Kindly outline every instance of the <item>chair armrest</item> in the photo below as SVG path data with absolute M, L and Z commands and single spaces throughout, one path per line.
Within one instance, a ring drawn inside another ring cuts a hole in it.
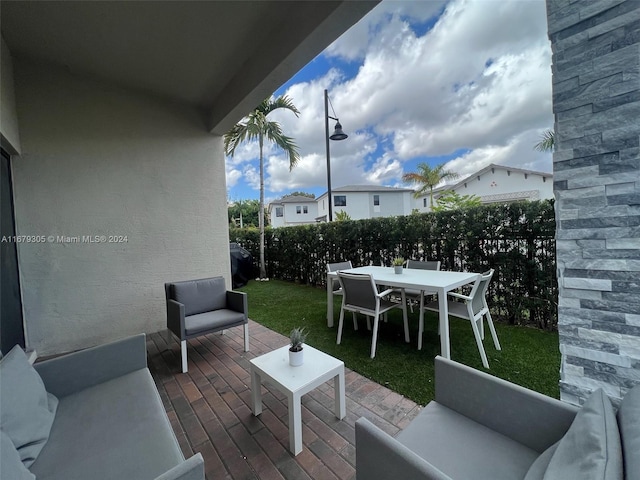
M 144 333 L 107 344 L 94 347 L 65 355 L 35 364 L 34 366 L 44 382 L 47 391 L 60 398 L 87 388 L 147 367 L 146 346 L 146 337 Z
M 172 299 L 167 299 L 167 328 L 182 340 L 185 334 L 185 305 Z
M 205 480 L 204 463 L 201 453 L 197 453 L 185 461 L 159 476 L 154 480 Z
M 447 294 L 453 297 L 463 299 L 469 301 L 473 300 L 472 299 L 472 297 L 461 294 L 455 292 L 451 292 L 451 291 Z
M 248 307 L 247 294 L 243 292 L 231 291 L 227 291 L 227 305 L 229 309 L 237 312 L 244 313 L 246 320 L 248 317 Z
M 365 418 L 361 418 L 356 421 L 355 427 L 356 445 L 356 480 L 386 480 L 390 479 L 433 480 L 452 480 L 435 467 L 377 427 Z
M 398 289 L 388 288 L 382 292 L 375 294 L 379 297 L 382 298 L 392 293 L 398 293 L 402 292 L 402 289 Z
M 571 424 L 578 410 L 576 407 L 453 361 L 437 356 L 435 362 L 435 401 L 485 426 L 541 453 L 564 435 Z

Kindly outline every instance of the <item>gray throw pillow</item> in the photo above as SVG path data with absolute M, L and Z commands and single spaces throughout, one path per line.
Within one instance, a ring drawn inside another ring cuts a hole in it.
M 533 463 L 528 470 L 524 480 L 543 480 L 544 476 L 552 457 L 556 450 L 559 443 L 558 441 L 545 450 Z
M 617 415 L 621 436 L 624 455 L 624 469 L 627 480 L 640 480 L 640 384 L 631 390 L 624 396 Z
M 36 478 L 24 465 L 21 460 L 18 452 L 9 437 L 4 432 L 0 430 L 0 476 L 2 479 L 13 480 L 35 480 Z
M 577 414 L 566 434 L 560 441 L 550 461 L 544 476 L 544 480 L 596 480 L 614 480 L 623 479 L 622 452 L 619 432 L 615 414 L 611 402 L 600 388 L 591 394 Z
M 35 460 L 47 441 L 57 408 L 58 402 L 56 397 L 46 392 L 44 384 L 41 378 L 29 362 L 25 354 L 20 347 L 16 346 L 5 356 L 0 361 L 0 405 L 2 405 L 0 419 L 0 428 L 10 439 L 16 448 L 24 465 L 28 468 Z

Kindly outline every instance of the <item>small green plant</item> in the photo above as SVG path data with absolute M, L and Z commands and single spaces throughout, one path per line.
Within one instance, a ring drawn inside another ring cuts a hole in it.
M 303 348 L 303 344 L 305 341 L 307 336 L 307 332 L 305 331 L 304 327 L 296 327 L 291 330 L 290 335 L 290 351 L 295 352 L 300 352 Z
M 396 257 L 392 262 L 392 265 L 395 266 L 403 266 L 405 261 L 404 258 L 400 257 Z

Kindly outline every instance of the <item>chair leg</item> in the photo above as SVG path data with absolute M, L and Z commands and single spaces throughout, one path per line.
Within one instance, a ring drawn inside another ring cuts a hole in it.
M 485 368 L 489 369 L 488 360 L 484 348 L 478 327 L 477 321 L 473 317 L 473 315 L 470 315 L 470 320 L 472 327 L 477 346 L 482 359 L 483 365 Z
M 358 329 L 357 316 L 356 312 L 352 312 L 352 316 L 354 328 L 355 331 L 359 330 Z
M 249 330 L 248 323 L 247 323 L 245 324 L 244 325 L 244 351 L 247 352 L 249 351 Z
M 375 357 L 377 341 L 378 328 L 379 324 L 379 319 L 380 315 L 376 312 L 376 314 L 374 318 L 372 339 L 371 350 L 370 358 L 374 358 Z
M 187 374 L 188 370 L 187 357 L 187 340 L 183 340 L 179 343 L 181 343 L 181 352 L 182 372 Z
M 494 344 L 496 350 L 501 350 L 501 348 L 493 322 L 489 311 L 487 310 L 486 314 L 487 320 L 491 334 L 493 338 Z
M 371 326 L 370 318 L 367 314 L 366 318 L 367 326 L 368 331 L 371 331 L 372 327 Z
M 338 326 L 337 341 L 338 346 L 341 342 L 342 332 L 344 317 L 344 309 L 341 309 Z

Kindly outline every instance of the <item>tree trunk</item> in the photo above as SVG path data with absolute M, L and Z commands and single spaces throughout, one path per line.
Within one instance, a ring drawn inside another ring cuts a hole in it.
M 259 258 L 260 278 L 266 278 L 265 257 L 264 259 L 265 245 L 265 236 L 264 213 L 264 176 L 263 153 L 263 135 L 259 134 L 259 153 L 260 187 L 260 197 L 258 217 L 259 223 L 260 240 L 259 249 Z

